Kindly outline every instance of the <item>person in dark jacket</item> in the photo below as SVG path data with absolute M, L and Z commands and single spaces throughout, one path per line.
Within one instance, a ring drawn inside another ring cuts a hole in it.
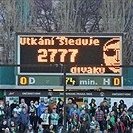
M 108 117 L 102 121 L 103 131 L 107 130 L 108 132 L 109 133 L 113 133 L 113 126 L 110 120 L 110 116 L 106 116 Z
M 17 115 L 16 111 L 13 115 L 13 117 L 11 117 L 10 121 L 13 121 L 15 125 L 17 128 L 17 130 L 19 130 L 20 124 L 20 120 L 17 116 Z
M 9 101 L 6 101 L 4 108 L 5 116 L 5 120 L 6 118 L 8 122 L 8 118 L 9 119 L 11 114 L 10 111 Z
M 128 108 L 127 112 L 128 110 L 128 113 L 132 115 L 133 113 L 133 102 L 132 105 Z
M 36 129 L 37 125 L 37 110 L 35 106 L 34 107 L 34 102 L 32 101 L 30 101 L 29 111 L 30 119 L 30 123 L 33 127 L 34 131 Z
M 87 121 L 86 116 L 85 118 L 84 116 L 83 121 L 81 125 L 80 133 L 89 133 L 90 126 L 90 122 Z
M 59 113 L 62 108 L 63 108 L 64 104 L 62 100 L 60 98 L 59 101 L 57 105 L 57 113 Z
M 120 101 L 119 108 L 119 115 L 121 115 L 124 110 L 124 108 L 127 108 L 127 105 L 123 102 L 125 101 L 121 99 Z
M 13 109 L 16 107 L 17 103 L 17 101 L 15 99 L 12 104 L 10 106 L 10 112 L 11 116 L 13 116 L 12 113 Z
M 6 119 L 5 118 L 2 122 L 2 125 L 0 127 L 0 133 L 4 133 L 5 129 L 8 128 L 8 124 Z
M 95 112 L 97 107 L 96 106 L 96 102 L 95 104 L 96 100 L 92 98 L 90 104 L 89 102 L 90 108 L 90 115 L 91 117 L 95 115 Z
M 28 113 L 27 112 L 26 108 L 23 108 L 22 113 L 20 115 L 20 131 L 23 133 L 24 133 L 25 130 L 28 126 L 30 122 L 30 118 Z
M 112 111 L 114 111 L 116 119 L 118 116 L 119 118 L 119 108 L 117 102 L 114 102 L 114 105 L 112 107 Z
M 15 121 L 10 121 L 10 125 L 9 128 L 11 132 L 12 133 L 19 133 L 18 129 L 14 122 Z
M 106 118 L 109 112 L 109 106 L 108 106 L 106 101 L 102 103 L 104 104 L 101 105 L 101 109 L 104 113 L 104 117 Z

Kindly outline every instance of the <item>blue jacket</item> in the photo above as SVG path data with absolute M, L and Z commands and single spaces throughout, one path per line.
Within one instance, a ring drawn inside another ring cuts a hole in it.
M 43 112 L 43 111 L 46 106 L 44 104 L 40 104 L 38 108 L 38 117 L 40 117 Z
M 27 114 L 21 113 L 20 116 L 20 123 L 24 125 L 28 125 L 30 121 L 30 119 L 29 114 L 25 113 Z
M 71 108 L 69 112 L 69 116 L 71 116 L 73 114 L 74 110 L 74 108 Z M 78 115 L 80 115 L 80 110 L 78 108 L 77 111 Z

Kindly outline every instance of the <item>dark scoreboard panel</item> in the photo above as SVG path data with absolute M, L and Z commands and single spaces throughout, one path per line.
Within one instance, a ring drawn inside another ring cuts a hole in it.
M 34 35 L 20 35 L 22 34 L 18 35 L 18 41 L 17 48 L 18 46 L 17 55 L 17 63 L 21 65 L 25 65 L 25 67 L 20 67 L 19 73 L 62 73 L 62 68 L 63 64 L 66 64 L 66 71 L 67 73 L 78 74 L 121 74 L 121 70 L 119 66 L 120 66 L 122 61 L 121 58 L 121 40 L 122 40 L 121 36 L 108 36 L 110 35 L 99 36 L 101 35 L 93 36 L 85 34 L 79 35 L 75 34 L 71 35 L 66 34 L 46 35 L 45 34 L 39 35 L 38 34 Z

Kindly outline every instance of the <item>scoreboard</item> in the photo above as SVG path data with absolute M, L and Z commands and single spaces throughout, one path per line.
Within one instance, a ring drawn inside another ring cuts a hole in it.
M 38 33 L 17 33 L 17 45 L 16 62 L 21 66 L 17 68 L 17 80 L 16 84 L 23 86 L 42 86 L 47 87 L 47 86 L 51 87 L 56 86 L 57 88 L 63 86 L 63 67 L 65 64 L 66 72 L 66 85 L 70 87 L 71 86 L 78 86 L 78 88 L 85 88 L 89 87 L 93 88 L 98 87 L 110 87 L 110 88 L 114 87 L 121 88 L 123 85 L 122 68 L 121 69 L 122 61 L 122 34 L 104 33 L 95 34 L 87 33 L 46 33 L 42 34 Z
M 21 67 L 18 69 L 18 73 L 21 74 L 35 74 L 37 73 L 51 75 L 60 75 L 62 72 L 62 67 L 65 63 L 66 67 L 66 73 L 71 75 L 121 75 L 122 73 L 122 69 L 121 71 L 120 65 L 122 65 L 122 35 L 120 34 L 102 34 L 104 35 L 98 34 L 89 34 L 85 33 L 85 34 L 74 33 L 72 34 L 58 33 L 52 34 L 18 34 L 17 37 L 17 63 L 21 65 L 25 65 L 25 67 Z

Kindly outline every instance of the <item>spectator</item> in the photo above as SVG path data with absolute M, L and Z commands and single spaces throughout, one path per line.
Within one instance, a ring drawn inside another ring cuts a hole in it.
M 103 130 L 104 131 L 108 131 L 108 133 L 113 133 L 113 126 L 110 120 L 110 116 L 107 116 L 103 121 L 102 123 L 103 127 L 102 126 Z
M 82 106 L 81 104 L 80 111 L 81 111 L 86 108 L 85 107 L 87 104 L 88 106 L 88 100 L 84 100 L 84 104 Z
M 68 98 L 68 103 L 66 105 L 66 110 L 69 115 L 69 113 L 71 108 L 73 107 L 72 98 Z
M 63 106 L 63 102 L 60 98 L 59 101 L 57 104 L 57 113 L 61 112 L 60 111 L 61 109 L 62 111 L 62 109 L 64 105 Z
M 107 108 L 110 108 L 110 104 L 107 102 L 107 98 L 105 96 L 103 100 L 100 104 L 100 108 L 101 106 L 102 108 L 103 104 L 107 103 L 105 104 L 109 107 Z
M 81 133 L 89 133 L 90 127 L 90 122 L 87 122 L 89 121 L 85 118 L 87 117 L 84 117 L 81 125 L 80 132 Z
M 53 98 L 51 98 L 51 101 L 49 105 L 48 104 L 48 109 L 49 113 L 51 113 L 53 108 L 57 105 L 56 104 Z
M 114 102 L 114 104 L 112 108 L 112 111 L 114 111 L 116 119 L 118 116 L 119 118 L 119 109 L 117 103 L 118 102 Z
M 48 129 L 50 120 L 50 114 L 48 112 L 48 108 L 45 108 L 42 115 L 40 117 L 42 120 L 41 125 L 43 125 L 43 127 L 46 131 Z
M 36 108 L 37 110 L 39 106 L 38 101 L 35 101 L 34 105 Z
M 17 125 L 15 125 L 14 121 L 10 121 L 10 125 L 9 128 L 11 132 L 12 133 L 17 133 L 18 132 L 18 128 Z
M 6 119 L 5 119 L 1 121 L 3 122 L 2 123 L 0 127 L 0 132 L 3 133 L 4 133 L 5 129 L 8 128 L 8 124 Z
M 126 109 L 127 107 L 127 105 L 123 102 L 125 101 L 121 99 L 120 101 L 119 108 L 119 115 L 121 115 L 125 107 Z
M 44 102 L 44 100 L 41 100 L 41 102 L 39 106 L 38 107 L 38 116 L 39 118 L 42 114 L 45 107 Z
M 11 115 L 13 110 L 16 106 L 17 102 L 15 99 L 12 104 L 10 106 L 10 113 Z M 13 116 L 13 115 L 12 114 L 12 116 Z
M 16 126 L 18 131 L 19 131 L 20 125 L 20 120 L 17 116 L 17 115 L 16 111 L 13 115 L 13 117 L 11 117 L 10 122 L 13 121 L 15 125 Z
M 17 117 L 20 118 L 20 114 L 22 113 L 22 109 L 20 108 L 18 104 L 16 104 L 16 109 L 15 107 L 12 111 L 12 115 L 15 113 L 17 113 Z
M 44 101 L 45 100 L 41 100 L 41 102 L 39 106 L 38 107 L 38 114 L 39 124 L 41 124 L 41 120 L 40 116 L 42 115 L 45 108 Z
M 80 111 L 77 106 L 77 104 L 74 104 L 72 108 L 70 109 L 69 116 L 70 116 L 70 118 L 76 108 L 78 115 L 80 115 Z
M 80 121 L 79 114 L 78 114 L 76 109 L 74 109 L 74 111 L 72 115 L 71 114 L 70 123 L 72 124 L 73 130 L 77 130 L 76 129 L 78 126 Z
M 82 124 L 84 117 L 86 120 L 87 121 L 90 123 L 90 118 L 89 114 L 86 113 L 85 110 L 82 110 L 80 116 L 80 123 Z
M 100 106 L 98 106 L 98 110 L 96 111 L 95 116 L 96 119 L 99 123 L 101 132 L 103 130 L 102 127 L 102 122 L 104 119 L 104 112 L 102 111 Z
M 130 132 L 133 133 L 133 117 L 131 117 L 130 126 Z
M 11 113 L 10 115 L 10 110 L 9 101 L 6 101 L 4 108 L 5 116 L 5 120 L 6 118 L 8 122 L 8 118 L 9 120 Z
M 40 123 L 38 130 L 38 132 L 36 133 L 44 133 L 44 129 Z
M 120 118 L 117 118 L 117 121 L 114 126 L 114 133 L 124 133 L 125 131 L 125 127 L 123 123 L 123 122 L 120 121 Z
M 101 106 L 100 106 L 102 111 L 104 112 L 104 117 L 106 118 L 109 112 L 109 107 L 107 102 L 105 101 L 104 100 Z
M 130 130 L 129 127 L 130 127 L 129 123 L 130 125 L 130 118 L 126 113 L 124 110 L 122 114 L 120 117 L 121 122 L 124 124 L 126 131 Z
M 133 114 L 133 102 L 132 105 L 128 108 L 127 112 L 128 110 L 129 114 Z
M 98 121 L 96 120 L 94 116 L 93 115 L 92 120 L 90 123 L 90 132 L 93 133 L 97 130 L 101 129 L 100 128 Z
M 48 107 L 49 103 L 48 102 L 48 98 L 46 98 L 45 97 L 44 102 L 45 107 Z
M 64 121 L 64 107 L 60 109 L 58 115 L 59 113 L 59 117 L 58 124 L 61 131 L 63 129 Z
M 95 100 L 96 102 L 96 100 L 92 98 L 90 104 L 89 102 L 90 108 L 90 117 L 94 116 L 95 115 L 96 107 Z
M 30 124 L 27 129 L 26 129 L 24 133 L 34 133 L 33 126 Z
M 25 108 L 27 112 L 28 110 L 28 106 L 25 102 L 25 99 L 21 99 L 21 102 L 19 106 L 21 109 Z
M 58 133 L 54 131 L 54 127 L 55 126 L 51 125 L 49 127 L 49 131 L 48 129 L 47 133 Z
M 52 112 L 50 116 L 50 124 L 53 125 L 53 128 L 55 132 L 56 133 L 58 132 L 58 124 L 59 116 L 56 112 L 56 108 L 53 108 Z
M 88 106 L 89 105 L 85 105 L 84 109 L 86 113 L 90 116 L 90 110 Z
M 34 131 L 36 129 L 37 125 L 37 110 L 35 106 L 34 107 L 34 102 L 32 101 L 30 101 L 29 112 L 30 119 L 30 123 L 33 127 Z
M 110 127 L 111 125 L 110 131 L 114 132 L 113 131 L 113 128 L 116 121 L 117 120 L 115 116 L 114 111 L 111 111 L 110 114 L 110 120 L 111 124 Z
M 5 105 L 0 105 L 0 125 L 1 123 L 5 117 L 4 106 Z
M 26 109 L 24 108 L 23 107 L 22 113 L 20 115 L 20 129 L 22 133 L 24 133 L 24 132 L 28 126 L 30 122 L 29 114 L 28 114 Z

